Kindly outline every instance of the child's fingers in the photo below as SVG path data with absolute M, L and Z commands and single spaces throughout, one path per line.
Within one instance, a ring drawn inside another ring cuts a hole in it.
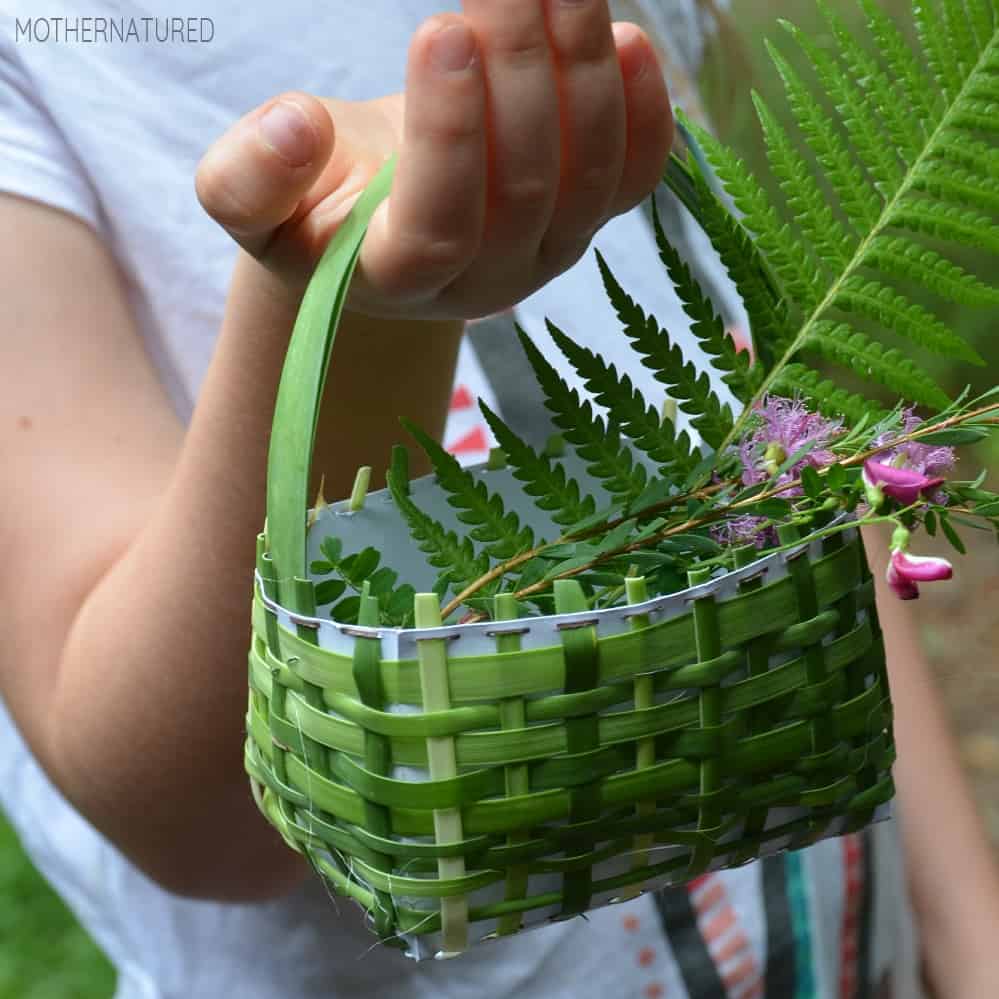
M 276 228 L 292 216 L 301 199 L 320 174 L 329 159 L 334 143 L 334 128 L 329 114 L 320 101 L 304 93 L 295 92 L 281 95 L 246 115 L 210 147 L 198 166 L 195 182 L 197 195 L 206 212 L 229 232 L 233 239 L 255 256 L 262 255 Z
M 622 214 L 639 204 L 655 187 L 661 179 L 673 140 L 674 123 L 665 81 L 654 48 L 641 30 L 633 25 L 621 23 L 613 26 L 624 85 L 626 109 L 627 149 L 623 172 L 609 215 Z
M 625 103 L 619 63 L 605 0 L 586 0 L 577 4 L 550 3 L 549 28 L 556 63 L 561 115 L 561 174 L 558 199 L 540 250 L 542 266 L 559 268 L 575 261 L 591 235 L 605 220 L 619 186 L 626 150 Z
M 536 0 L 464 0 L 463 6 L 482 50 L 488 97 L 489 157 L 489 183 L 485 243 L 476 265 L 502 273 L 509 270 L 511 252 L 522 254 L 540 245 L 555 204 L 560 170 L 560 120 L 556 78 L 545 14 L 545 4 Z
M 402 147 L 390 200 L 379 207 L 371 223 L 362 253 L 363 273 L 372 293 L 389 298 L 429 298 L 452 280 L 474 256 L 481 241 L 486 199 L 486 156 L 485 86 L 475 36 L 461 16 L 445 16 L 431 19 L 420 28 L 410 48 Z

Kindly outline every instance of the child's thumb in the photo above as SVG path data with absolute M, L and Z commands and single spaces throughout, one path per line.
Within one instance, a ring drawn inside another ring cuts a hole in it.
M 204 209 L 250 254 L 258 256 L 264 251 L 276 228 L 292 216 L 299 203 L 329 160 L 334 144 L 334 127 L 328 111 L 319 100 L 304 93 L 292 92 L 277 97 L 246 115 L 210 147 L 199 164 L 195 180 L 196 193 Z

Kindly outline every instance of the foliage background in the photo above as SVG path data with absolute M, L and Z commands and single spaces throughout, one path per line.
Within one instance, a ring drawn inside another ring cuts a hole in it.
M 969 555 L 960 561 L 955 580 L 946 586 L 924 588 L 919 617 L 924 641 L 959 738 L 966 765 L 994 842 L 999 850 L 999 674 L 995 651 L 999 646 L 999 618 L 994 611 L 999 594 L 999 548 L 984 536 L 982 542 L 969 545 Z M 12 830 L 0 820 L 0 999 L 104 999 L 114 992 L 114 971 L 71 915 L 27 861 Z M 763 49 L 764 36 L 781 43 L 782 31 L 774 24 L 777 11 L 820 41 L 825 31 L 811 0 L 734 0 L 731 13 L 741 41 L 741 53 L 729 47 L 716 47 L 706 67 L 704 86 L 721 135 L 747 158 L 758 176 L 766 176 L 762 144 L 749 101 L 749 83 L 760 91 L 774 110 L 783 111 L 779 84 Z M 950 392 L 958 392 L 969 380 L 979 392 L 991 386 L 999 369 L 999 310 L 962 310 L 956 306 L 942 317 L 967 337 L 989 364 L 983 369 L 949 369 L 945 360 L 936 360 L 933 372 Z M 995 441 L 965 458 L 966 467 L 989 465 L 992 489 L 999 469 L 999 444 Z M 907 0 L 880 0 L 881 6 L 904 22 L 910 6 Z M 856 7 L 850 0 L 834 0 L 834 5 L 851 24 L 861 24 Z M 974 271 L 974 258 L 960 261 Z M 995 274 L 981 275 L 994 282 Z

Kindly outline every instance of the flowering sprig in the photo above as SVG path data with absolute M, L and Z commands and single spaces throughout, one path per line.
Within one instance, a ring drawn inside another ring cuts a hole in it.
M 576 577 L 589 584 L 594 605 L 606 606 L 609 595 L 619 592 L 622 577 L 640 572 L 652 581 L 649 592 L 669 592 L 685 585 L 686 570 L 694 565 L 730 564 L 733 547 L 764 537 L 763 549 L 775 548 L 776 527 L 787 522 L 814 532 L 804 540 L 834 533 L 858 524 L 893 522 L 912 532 L 924 523 L 932 534 L 937 524 L 960 551 L 961 544 L 949 518 L 972 527 L 988 525 L 999 534 L 999 495 L 981 488 L 984 473 L 975 482 L 937 481 L 911 469 L 889 468 L 920 476 L 917 501 L 908 504 L 909 494 L 889 486 L 876 508 L 868 505 L 863 469 L 886 464 L 878 459 L 902 454 L 919 457 L 946 446 L 953 464 L 952 444 L 979 440 L 999 423 L 999 402 L 986 402 L 992 393 L 968 403 L 962 398 L 930 421 L 920 421 L 910 410 L 900 411 L 875 424 L 847 427 L 809 413 L 801 400 L 773 398 L 760 407 L 743 440 L 727 454 L 711 456 L 720 471 L 715 481 L 692 492 L 677 492 L 651 503 L 622 504 L 570 529 L 554 542 L 544 543 L 499 564 L 456 596 L 444 609 L 445 616 L 463 604 L 475 607 L 474 596 L 485 585 L 521 573 L 513 594 L 520 599 L 535 598 L 549 590 L 554 579 Z M 779 465 L 766 450 L 775 440 L 785 452 L 794 447 Z M 910 556 L 898 572 L 917 571 L 919 556 Z M 837 512 L 854 515 L 827 524 Z

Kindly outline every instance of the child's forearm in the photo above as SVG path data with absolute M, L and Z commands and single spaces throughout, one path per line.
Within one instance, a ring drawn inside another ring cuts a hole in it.
M 237 266 L 222 331 L 171 485 L 143 530 L 84 601 L 65 646 L 49 721 L 49 767 L 66 795 L 137 864 L 170 889 L 189 894 L 236 898 L 281 891 L 302 874 L 304 867 L 256 812 L 242 764 L 250 601 L 256 536 L 263 526 L 266 457 L 273 403 L 287 339 L 298 304 L 260 266 L 244 255 Z M 313 467 L 326 473 L 327 496 L 345 495 L 358 463 L 387 461 L 390 443 L 399 438 L 398 415 L 407 414 L 438 434 L 443 430 L 461 328 L 458 322 L 410 324 L 345 316 L 334 350 Z
M 883 534 L 868 531 L 864 539 L 879 588 L 878 609 L 885 636 L 895 718 L 898 759 L 894 769 L 911 892 L 920 925 L 927 973 L 940 999 L 991 995 L 999 979 L 999 872 L 959 760 L 957 748 L 921 645 L 909 605 L 898 601 L 883 582 L 888 548 Z

